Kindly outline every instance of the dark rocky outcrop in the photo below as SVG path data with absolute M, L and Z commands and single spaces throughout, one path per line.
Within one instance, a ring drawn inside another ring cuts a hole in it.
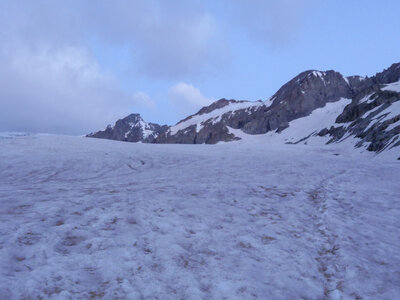
M 208 106 L 202 108 L 195 114 L 190 116 L 179 122 L 174 126 L 170 127 L 170 129 L 159 135 L 155 141 L 157 143 L 173 143 L 196 144 L 214 144 L 221 141 L 231 141 L 239 139 L 229 132 L 228 126 L 234 128 L 242 128 L 247 121 L 252 119 L 254 113 L 258 107 L 264 106 L 262 101 L 253 102 L 242 100 L 241 101 L 233 100 L 221 99 Z M 176 129 L 182 127 L 182 129 Z
M 386 149 L 399 146 L 400 144 L 400 115 L 394 115 L 387 118 L 393 103 L 400 101 L 400 93 L 395 91 L 386 90 L 382 90 L 385 84 L 396 82 L 400 80 L 400 63 L 397 63 L 382 72 L 378 73 L 373 77 L 369 79 L 367 84 L 353 97 L 351 102 L 336 119 L 337 126 L 333 126 L 329 129 L 322 130 L 318 135 L 323 136 L 329 135 L 331 138 L 327 143 L 340 142 L 345 135 L 355 137 L 359 139 L 355 146 L 360 147 L 366 145 L 368 151 L 380 152 Z M 388 129 L 391 124 L 399 124 L 389 130 Z M 340 124 L 347 124 L 345 126 Z
M 400 80 L 400 63 L 397 63 L 393 64 L 387 69 L 379 73 L 378 73 L 373 77 L 373 81 L 377 84 L 386 84 L 398 81 Z
M 400 145 L 400 115 L 390 115 L 390 109 L 393 104 L 400 101 L 400 93 L 389 91 L 383 91 L 375 87 L 369 90 L 369 94 L 362 93 L 353 99 L 351 104 L 347 105 L 342 113 L 336 119 L 337 126 L 333 126 L 329 129 L 319 133 L 322 136 L 330 135 L 331 139 L 327 143 L 340 142 L 344 135 L 355 137 L 359 139 L 355 146 L 360 147 L 366 144 L 369 151 L 379 152 L 385 149 Z M 399 124 L 389 130 L 388 129 L 391 124 Z
M 341 74 L 334 71 L 321 72 L 317 71 L 307 71 L 300 74 L 279 89 L 277 93 L 272 98 L 273 103 L 267 110 L 263 110 L 256 112 L 256 117 L 243 127 L 243 131 L 249 134 L 259 134 L 274 130 L 281 131 L 287 127 L 290 121 L 302 117 L 309 115 L 315 109 L 325 106 L 326 103 L 338 101 L 341 98 L 351 98 L 353 91 L 347 82 Z
M 141 142 L 152 143 L 158 135 L 168 129 L 168 125 L 161 126 L 157 124 L 153 123 L 149 123 L 145 122 L 139 114 L 131 114 L 126 117 L 117 121 L 114 126 L 109 125 L 104 131 L 100 131 L 93 133 L 87 135 L 87 137 L 99 138 L 131 142 Z

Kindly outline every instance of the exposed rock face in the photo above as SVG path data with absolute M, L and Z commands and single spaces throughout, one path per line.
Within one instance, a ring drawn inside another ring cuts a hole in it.
M 213 144 L 222 141 L 230 141 L 238 139 L 234 135 L 229 133 L 227 126 L 238 128 L 242 128 L 246 120 L 251 120 L 255 111 L 260 107 L 264 106 L 262 101 L 255 102 L 220 99 L 209 106 L 203 108 L 197 113 L 179 122 L 160 135 L 155 141 L 157 143 L 175 143 L 198 144 L 204 143 Z
M 131 142 L 141 142 L 152 143 L 159 134 L 167 130 L 168 126 L 164 125 L 164 127 L 154 123 L 149 123 L 145 122 L 139 114 L 132 114 L 117 121 L 114 126 L 109 125 L 104 131 L 100 131 L 87 135 L 87 137 L 90 137 L 108 139 Z
M 374 82 L 378 84 L 386 84 L 395 82 L 400 80 L 400 63 L 396 63 L 391 65 L 392 66 L 382 72 L 376 74 L 373 78 Z
M 321 72 L 317 71 L 307 71 L 300 74 L 284 85 L 278 91 L 271 99 L 264 102 L 252 102 L 221 99 L 207 107 L 202 108 L 198 113 L 183 120 L 159 136 L 154 142 L 159 143 L 215 143 L 219 141 L 231 141 L 237 139 L 234 135 L 229 133 L 227 126 L 236 129 L 240 129 L 247 134 L 262 134 L 272 130 L 282 131 L 287 127 L 290 121 L 307 115 L 317 108 L 322 107 L 327 103 L 336 101 L 342 98 L 351 98 L 354 93 L 349 81 L 340 74 L 334 71 Z M 354 85 L 361 86 L 361 79 L 352 78 Z M 199 123 L 189 122 L 197 118 Z M 205 116 L 209 114 L 209 119 Z M 238 103 L 242 105 L 233 105 Z
M 279 89 L 277 93 L 271 98 L 272 104 L 267 110 L 263 109 L 257 112 L 257 117 L 245 124 L 243 131 L 250 134 L 258 134 L 265 133 L 272 130 L 276 130 L 280 131 L 284 129 L 288 126 L 289 122 L 295 119 L 306 116 L 317 108 L 322 107 L 327 103 L 336 101 L 342 98 L 351 98 L 353 92 L 349 84 L 341 74 L 333 71 L 322 72 L 316 71 L 307 71 L 300 74 Z
M 347 136 L 353 136 L 359 139 L 355 147 L 360 147 L 367 144 L 367 150 L 378 152 L 400 145 L 400 93 L 388 90 L 382 90 L 376 87 L 367 90 L 372 93 L 362 93 L 353 99 L 352 103 L 345 107 L 344 111 L 339 115 L 336 121 L 337 125 L 318 134 L 321 136 L 329 135 L 331 138 L 328 143 L 340 141 Z
M 318 134 L 322 136 L 328 135 L 332 138 L 327 143 L 339 142 L 344 138 L 351 136 L 358 138 L 359 140 L 356 145 L 356 147 L 367 145 L 367 150 L 378 152 L 395 147 L 400 145 L 400 62 L 368 79 L 367 87 L 363 89 L 353 98 L 351 102 L 336 119 L 337 125 L 322 131 Z
M 109 127 L 104 130 L 88 136 L 136 142 L 199 144 L 203 143 L 212 144 L 222 141 L 231 141 L 240 139 L 236 132 L 253 135 L 274 132 L 278 134 L 290 126 L 291 122 L 300 118 L 307 117 L 317 109 L 325 107 L 329 103 L 336 102 L 344 98 L 352 102 L 345 107 L 341 106 L 340 112 L 335 112 L 336 123 L 330 127 L 312 131 L 296 142 L 305 142 L 314 136 L 329 137 L 328 143 L 339 142 L 350 136 L 358 138 L 357 147 L 366 146 L 368 150 L 378 152 L 388 148 L 400 145 L 400 81 L 400 62 L 372 77 L 365 77 L 355 76 L 345 77 L 334 71 L 328 71 L 324 72 L 312 70 L 303 72 L 284 85 L 269 99 L 264 102 L 260 100 L 255 102 L 221 99 L 201 109 L 195 114 L 190 116 L 170 127 L 144 122 L 139 115 L 131 115 L 124 119 L 117 121 L 114 127 Z
M 363 87 L 352 99 L 351 103 L 345 107 L 343 111 L 338 116 L 334 125 L 329 128 L 325 128 L 319 131 L 316 135 L 330 137 L 327 143 L 341 142 L 349 138 L 356 138 L 355 147 L 366 147 L 368 151 L 380 152 L 400 145 L 400 64 L 393 64 L 391 67 L 371 78 L 366 78 L 362 84 L 358 85 L 357 89 Z M 314 134 L 304 139 L 306 140 L 315 135 Z

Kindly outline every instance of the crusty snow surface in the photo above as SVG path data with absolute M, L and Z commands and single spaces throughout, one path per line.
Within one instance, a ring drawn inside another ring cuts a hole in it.
M 255 143 L 230 143 L 214 145 L 160 145 L 127 143 L 79 137 L 32 135 L 0 139 L 0 299 L 224 299 L 396 299 L 400 293 L 400 183 L 400 162 L 371 154 L 344 150 L 334 146 L 274 145 Z

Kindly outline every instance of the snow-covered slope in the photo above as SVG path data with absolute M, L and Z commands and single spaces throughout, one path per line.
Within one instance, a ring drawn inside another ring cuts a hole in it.
M 392 118 L 386 123 L 380 123 L 367 133 L 368 137 L 363 136 L 364 124 L 368 121 L 359 114 L 375 108 L 378 102 L 385 106 L 386 112 L 395 109 L 390 114 L 396 116 L 396 101 L 400 100 L 398 94 L 394 100 L 394 96 L 383 92 L 397 90 L 400 76 L 400 64 L 393 64 L 390 68 L 370 78 L 358 76 L 345 77 L 341 74 L 332 70 L 328 71 L 309 70 L 301 73 L 285 84 L 266 102 L 253 102 L 222 99 L 202 109 L 196 114 L 188 117 L 159 135 L 156 139 L 155 143 L 213 143 L 238 140 L 248 135 L 264 134 L 271 137 L 271 141 L 280 139 L 284 136 L 293 136 L 287 139 L 292 142 L 317 140 L 331 142 L 343 142 L 343 136 L 350 137 L 356 143 L 352 146 L 358 147 L 367 145 L 367 149 L 371 151 L 380 152 L 385 148 L 399 146 L 396 142 L 398 134 L 396 127 L 392 123 L 397 121 Z M 314 111 L 324 111 L 324 119 L 316 121 Z M 328 108 L 334 102 L 340 102 L 334 112 Z M 348 128 L 341 124 L 344 119 L 349 119 L 344 123 L 350 123 Z M 347 105 L 343 106 L 341 99 L 349 99 Z M 388 122 L 389 134 L 381 125 L 386 126 Z M 274 138 L 277 132 L 283 132 L 278 138 Z M 317 135 L 329 137 L 323 139 L 314 137 Z M 320 125 L 329 123 L 329 127 Z M 293 135 L 293 130 L 299 134 Z M 354 115 L 360 120 L 353 119 Z M 249 138 L 254 141 L 258 138 Z M 302 119 L 299 123 L 294 121 Z
M 367 153 L 359 154 L 335 144 L 321 146 L 234 142 L 215 145 L 166 145 L 119 143 L 107 140 L 48 135 L 0 139 L 0 299 L 7 299 L 244 299 L 396 299 L 400 292 L 400 266 L 398 224 L 400 217 L 399 186 L 400 162 Z M 316 111 L 310 118 L 323 120 L 324 111 Z
M 197 113 L 187 117 L 173 126 L 162 126 L 144 122 L 139 115 L 131 115 L 117 122 L 115 126 L 88 136 L 128 141 L 138 141 L 163 144 L 211 144 L 236 141 L 242 139 L 255 141 L 260 140 L 258 136 L 251 137 L 248 135 L 262 135 L 271 143 L 281 142 L 286 143 L 345 143 L 347 147 L 366 149 L 377 153 L 400 148 L 400 110 L 400 62 L 371 77 L 351 76 L 346 77 L 333 70 L 326 71 L 310 70 L 301 73 L 286 83 L 271 97 L 265 101 L 242 101 L 221 99 L 201 109 Z M 136 118 L 134 122 L 127 119 Z
M 333 71 L 322 72 L 314 70 L 309 70 L 300 74 L 281 87 L 270 99 L 264 102 L 260 101 L 256 102 L 228 100 L 224 99 L 219 100 L 209 106 L 202 109 L 196 114 L 188 117 L 158 136 L 156 140 L 157 143 L 207 143 L 211 144 L 223 141 L 232 141 L 237 138 L 229 132 L 229 128 L 237 129 L 249 134 L 260 134 L 272 131 L 285 129 L 289 123 L 295 119 L 307 116 L 314 110 L 322 107 L 329 103 L 338 101 L 342 98 L 351 98 L 355 79 L 351 80 L 352 84 L 350 87 L 350 80 L 343 77 L 340 73 Z
M 387 84 L 386 86 L 382 88 L 382 90 L 393 91 L 399 93 L 400 93 L 400 81 L 395 82 L 390 84 Z
M 220 108 L 215 109 L 209 112 L 201 114 L 201 113 L 196 114 L 184 120 L 173 126 L 166 132 L 172 135 L 176 135 L 179 131 L 187 129 L 192 126 L 196 126 L 196 132 L 199 132 L 203 128 L 207 121 L 213 124 L 220 122 L 225 115 L 228 118 L 235 114 L 239 110 L 245 110 L 249 115 L 253 109 L 262 106 L 268 107 L 272 102 L 252 102 L 248 101 L 234 102 L 233 101 L 226 104 L 226 105 Z
M 314 136 L 313 142 L 318 141 L 317 144 L 325 144 L 329 139 L 317 135 L 322 129 L 331 127 L 334 124 L 337 117 L 350 102 L 351 104 L 351 99 L 341 99 L 340 101 L 329 103 L 324 107 L 316 109 L 308 116 L 297 119 L 290 122 L 288 128 L 280 132 L 275 131 L 260 135 L 251 135 L 243 133 L 241 130 L 230 128 L 230 132 L 241 139 L 245 142 L 250 141 L 254 141 L 275 144 L 279 144 L 290 143 L 294 144 L 302 142 L 307 144 L 310 137 Z
M 159 135 L 155 141 L 157 143 L 183 143 L 188 144 L 192 143 L 199 144 L 205 143 L 212 144 L 222 141 L 233 141 L 232 135 L 229 134 L 228 129 L 229 124 L 235 124 L 243 120 L 252 118 L 256 111 L 263 109 L 267 109 L 272 103 L 272 101 L 249 101 L 241 100 L 242 101 L 221 99 L 208 106 L 204 107 L 197 113 L 186 118 Z
M 104 131 L 100 131 L 86 135 L 90 137 L 108 139 L 123 141 L 134 142 L 152 142 L 156 139 L 158 135 L 166 130 L 168 126 L 161 126 L 157 124 L 145 122 L 142 117 L 138 114 L 131 114 L 126 117 L 117 121 L 114 126 L 109 125 Z
M 242 130 L 229 127 L 229 133 L 244 143 L 251 142 L 255 142 L 265 144 L 279 144 L 288 143 L 292 144 L 321 145 L 333 143 L 340 143 L 344 147 L 355 152 L 374 151 L 380 154 L 387 152 L 386 157 L 390 156 L 394 159 L 400 158 L 400 114 L 400 95 L 396 95 L 390 94 L 388 99 L 384 92 L 378 90 L 378 92 L 369 94 L 359 100 L 343 99 L 339 101 L 327 104 L 323 107 L 315 110 L 308 116 L 296 119 L 290 122 L 287 128 L 281 131 L 271 131 L 265 134 L 257 135 L 250 135 L 243 132 Z M 354 111 L 359 115 L 355 118 L 348 117 L 354 115 Z

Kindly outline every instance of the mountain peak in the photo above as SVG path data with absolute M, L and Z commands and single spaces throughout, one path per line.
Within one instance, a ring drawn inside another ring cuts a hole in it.
M 140 114 L 134 113 L 132 113 L 130 114 L 124 118 L 120 120 L 122 120 L 137 122 L 143 120 Z
M 314 109 L 314 108 L 323 106 L 325 103 L 337 101 L 341 98 L 351 98 L 351 90 L 348 81 L 338 72 L 331 70 L 326 71 L 312 70 L 308 70 L 299 74 L 285 84 L 275 93 L 271 99 L 273 102 L 272 106 L 275 107 L 283 103 L 295 104 L 296 103 L 303 107 L 308 102 L 316 103 L 316 106 L 311 104 L 310 108 Z M 294 110 L 298 110 L 298 108 L 293 107 Z
M 400 63 L 395 63 L 387 69 L 371 77 L 350 76 L 346 77 L 333 70 L 322 71 L 316 70 L 309 70 L 302 72 L 285 84 L 269 99 L 264 102 L 228 99 L 222 98 L 202 108 L 196 113 L 169 127 L 145 122 L 139 114 L 131 114 L 125 118 L 117 121 L 115 125 L 90 136 L 127 141 L 138 141 L 160 143 L 192 143 L 196 144 L 205 143 L 215 143 L 240 139 L 245 136 L 260 134 L 277 135 L 291 137 L 290 143 L 296 143 L 308 140 L 316 136 L 327 138 L 326 142 L 339 141 L 346 135 L 351 135 L 359 139 L 358 145 L 368 145 L 368 151 L 380 151 L 388 147 L 400 146 L 400 122 L 400 101 L 398 83 L 400 76 Z
M 109 139 L 132 142 L 153 142 L 156 137 L 162 132 L 169 127 L 165 125 L 163 126 L 153 123 L 148 123 L 144 121 L 140 114 L 132 113 L 126 117 L 117 121 L 114 126 L 109 126 L 103 131 L 99 131 L 95 133 L 86 136 L 91 137 Z
M 322 71 L 320 70 L 311 69 L 306 71 L 302 72 L 289 81 L 289 83 L 293 81 L 299 84 L 303 83 L 306 80 L 320 80 L 324 81 L 328 79 L 330 78 L 328 77 L 335 77 L 335 76 L 339 77 L 343 77 L 340 73 L 333 70 Z

